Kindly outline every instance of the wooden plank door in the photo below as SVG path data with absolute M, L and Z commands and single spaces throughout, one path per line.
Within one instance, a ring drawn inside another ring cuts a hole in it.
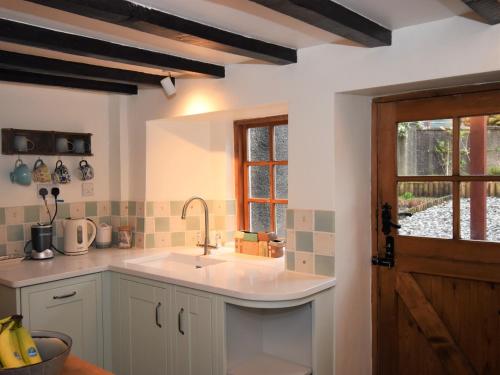
M 386 375 L 399 374 L 500 374 L 500 115 L 500 89 L 469 89 L 417 94 L 374 101 L 373 220 L 375 265 L 373 269 L 373 317 L 374 373 Z

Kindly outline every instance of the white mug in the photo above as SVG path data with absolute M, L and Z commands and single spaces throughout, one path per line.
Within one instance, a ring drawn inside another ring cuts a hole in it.
M 56 149 L 58 153 L 64 153 L 73 151 L 73 145 L 67 138 L 61 137 L 62 138 L 57 138 L 56 143 Z
M 16 135 L 14 139 L 14 145 L 17 152 L 25 152 L 33 150 L 35 146 L 33 142 L 26 137 L 20 135 Z
M 84 140 L 82 139 L 75 139 L 73 142 L 73 152 L 80 154 L 81 154 L 85 153 L 86 149 L 86 144 Z

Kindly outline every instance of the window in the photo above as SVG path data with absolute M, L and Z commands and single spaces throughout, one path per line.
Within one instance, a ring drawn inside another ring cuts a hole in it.
M 286 212 L 288 200 L 288 115 L 237 121 L 234 123 L 235 143 L 236 185 L 238 225 L 239 229 L 254 231 L 274 231 L 281 237 L 286 237 Z

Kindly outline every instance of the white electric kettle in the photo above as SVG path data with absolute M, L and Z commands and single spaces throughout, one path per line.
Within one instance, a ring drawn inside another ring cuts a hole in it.
M 87 253 L 89 247 L 95 239 L 97 230 L 95 223 L 89 219 L 83 218 L 73 219 L 69 218 L 62 222 L 64 230 L 64 253 L 67 255 L 79 255 Z M 89 223 L 92 228 L 92 232 L 90 236 L 88 229 Z

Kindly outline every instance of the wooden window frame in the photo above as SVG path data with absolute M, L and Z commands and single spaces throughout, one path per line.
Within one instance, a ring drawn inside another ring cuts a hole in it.
M 288 125 L 288 115 L 278 115 L 274 116 L 251 119 L 240 120 L 234 121 L 234 149 L 235 171 L 236 203 L 237 226 L 239 230 L 250 230 L 250 212 L 249 207 L 250 203 L 269 203 L 271 206 L 271 231 L 276 231 L 275 209 L 277 204 L 288 204 L 288 199 L 275 199 L 274 168 L 279 165 L 288 165 L 288 160 L 284 161 L 274 161 L 274 127 L 282 125 Z M 248 161 L 247 149 L 247 137 L 249 128 L 267 127 L 269 132 L 270 146 L 270 154 L 269 161 Z M 270 198 L 250 198 L 248 190 L 248 171 L 250 166 L 268 166 L 270 169 Z

